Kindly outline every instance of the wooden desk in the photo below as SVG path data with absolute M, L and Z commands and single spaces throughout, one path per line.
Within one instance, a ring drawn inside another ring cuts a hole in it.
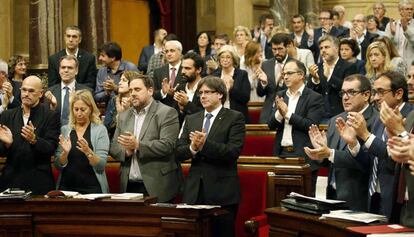
M 19 236 L 23 237 L 42 236 L 130 236 L 199 236 L 205 237 L 210 236 L 210 217 L 213 215 L 219 215 L 225 211 L 219 209 L 205 210 L 183 209 L 149 206 L 148 204 L 156 199 L 136 200 L 128 200 L 124 201 L 107 199 L 93 201 L 74 199 L 48 199 L 36 197 L 29 200 L 17 202 L 4 201 L 0 202 L 0 236 Z
M 292 211 L 279 207 L 265 209 L 265 212 L 268 217 L 268 222 L 270 226 L 270 231 L 269 236 L 272 237 L 321 237 L 360 237 L 365 235 L 353 232 L 346 229 L 347 227 L 364 225 L 360 223 L 346 222 L 331 220 L 319 220 L 320 215 L 314 215 Z

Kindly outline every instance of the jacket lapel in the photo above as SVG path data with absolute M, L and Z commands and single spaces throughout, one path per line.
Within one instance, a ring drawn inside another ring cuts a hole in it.
M 157 102 L 154 99 L 151 104 L 146 115 L 142 126 L 140 132 L 139 136 L 140 140 L 142 140 L 146 132 L 158 106 Z
M 223 107 L 219 112 L 217 116 L 214 120 L 213 124 L 210 127 L 209 132 L 207 137 L 214 136 L 214 135 L 219 128 L 221 127 L 221 123 L 223 122 L 225 113 L 226 113 L 226 109 Z M 203 113 L 202 113 L 203 115 L 205 114 Z

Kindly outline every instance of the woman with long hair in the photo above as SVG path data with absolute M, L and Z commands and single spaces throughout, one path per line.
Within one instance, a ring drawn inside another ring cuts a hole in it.
M 378 75 L 379 75 L 387 71 L 390 71 L 394 69 L 394 68 L 391 64 L 390 56 L 388 50 L 386 46 L 383 42 L 378 42 L 378 41 L 370 44 L 367 49 L 367 53 L 366 58 L 367 58 L 366 67 L 367 74 L 366 75 L 370 80 L 372 82 L 376 80 Z
M 262 69 L 261 70 L 261 66 L 263 59 L 263 51 L 260 43 L 253 41 L 249 41 L 246 46 L 245 51 L 245 56 L 244 54 L 245 59 L 244 63 L 240 65 L 240 69 L 242 69 L 246 71 L 248 75 L 248 77 L 250 84 L 251 89 L 250 94 L 250 101 L 264 101 L 264 97 L 262 97 L 258 96 L 256 89 L 257 89 L 257 85 L 259 81 L 257 76 Z
M 376 41 L 383 42 L 386 46 L 388 50 L 390 57 L 391 62 L 390 62 L 394 69 L 393 70 L 400 73 L 405 76 L 407 76 L 408 68 L 407 64 L 399 54 L 397 49 L 391 39 L 385 36 L 383 36 L 375 39 L 374 38 L 374 42 Z M 412 62 L 407 62 L 409 63 L 411 63 Z

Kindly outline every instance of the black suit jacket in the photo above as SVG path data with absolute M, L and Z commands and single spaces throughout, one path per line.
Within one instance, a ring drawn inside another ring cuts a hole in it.
M 354 65 L 340 58 L 335 66 L 331 77 L 328 82 L 326 78 L 323 73 L 323 63 L 319 63 L 318 66 L 319 68 L 318 73 L 320 80 L 320 84 L 315 84 L 312 82 L 312 78 L 309 78 L 307 85 L 310 88 L 324 96 L 325 113 L 324 118 L 329 118 L 338 114 L 344 111 L 341 98 L 340 99 L 339 92 L 341 91 L 344 78 L 349 75 L 357 73 L 356 65 Z
M 7 149 L 2 141 L 0 144 L 0 156 L 7 157 L 5 166 L 2 171 L 0 179 L 0 189 L 3 190 L 10 187 L 20 188 L 26 190 L 31 190 L 33 194 L 44 195 L 49 191 L 55 189 L 54 179 L 52 174 L 51 163 L 51 157 L 53 156 L 58 145 L 58 139 L 60 132 L 60 121 L 58 113 L 50 111 L 48 105 L 44 104 L 40 104 L 31 109 L 29 120 L 36 128 L 36 133 L 37 141 L 33 146 L 21 137 L 21 128 L 24 126 L 23 121 L 23 113 L 22 108 L 15 108 L 4 112 L 0 119 L 0 124 L 7 126 L 11 130 L 13 137 L 13 144 Z
M 77 57 L 79 64 L 78 73 L 76 77 L 76 81 L 81 84 L 83 84 L 89 87 L 95 91 L 97 71 L 96 64 L 96 60 L 94 55 L 82 49 L 79 49 Z M 59 73 L 59 61 L 61 57 L 66 55 L 66 50 L 64 49 L 53 55 L 48 57 L 48 86 L 50 87 L 61 82 L 61 79 Z
M 183 161 L 191 158 L 191 167 L 184 187 L 183 202 L 190 204 L 195 204 L 197 200 L 201 187 L 206 204 L 226 205 L 237 204 L 240 200 L 240 186 L 237 168 L 237 160 L 241 152 L 243 146 L 245 135 L 245 124 L 243 115 L 236 111 L 222 107 L 210 128 L 205 144 L 201 150 L 193 156 L 189 148 L 191 142 L 189 138 L 190 132 L 197 131 L 201 131 L 203 126 L 204 110 L 194 114 L 187 116 L 182 132 L 177 144 L 177 151 L 176 158 Z
M 138 68 L 139 70 L 144 72 L 144 74 L 146 74 L 148 66 L 149 61 L 151 57 L 154 53 L 154 45 L 152 44 L 153 45 L 148 45 L 143 48 L 140 55 L 138 62 Z
M 175 100 L 174 102 L 173 96 L 167 94 L 165 98 L 162 98 L 161 92 L 163 79 L 166 78 L 170 81 L 169 64 L 167 64 L 163 66 L 154 70 L 153 83 L 154 81 L 154 93 L 153 98 L 171 107 L 174 107 Z M 176 77 L 174 83 L 174 87 L 176 87 L 178 83 L 179 84 L 185 84 L 186 82 L 182 77 L 181 73 L 182 69 L 181 65 L 177 73 L 176 71 Z
M 262 97 L 265 96 L 265 100 L 260 114 L 259 123 L 264 124 L 268 122 L 271 114 L 276 92 L 282 90 L 286 89 L 286 87 L 283 83 L 283 87 L 279 87 L 279 85 L 276 85 L 275 76 L 275 68 L 276 60 L 273 56 L 273 58 L 262 63 L 262 69 L 267 76 L 268 83 L 266 87 L 263 87 L 261 81 L 257 81 L 258 85 L 256 90 L 258 95 Z M 292 59 L 288 56 L 285 63 Z
M 368 211 L 367 199 L 368 191 L 369 170 L 357 160 L 360 159 L 368 159 L 365 157 L 360 157 L 354 158 L 349 151 L 346 142 L 341 139 L 335 124 L 336 118 L 341 117 L 346 120 L 348 112 L 344 112 L 329 120 L 327 139 L 329 148 L 335 149 L 334 162 L 330 164 L 328 179 L 327 198 L 342 200 L 346 201 L 350 209 L 361 211 Z M 368 108 L 364 111 L 363 115 L 367 123 L 368 130 L 372 132 L 372 126 L 374 122 L 378 117 L 378 113 L 372 106 L 368 106 Z M 333 192 L 334 188 L 330 185 L 333 178 L 334 177 L 336 185 L 336 192 Z M 367 156 L 367 154 L 359 152 L 357 156 Z
M 62 100 L 62 92 L 61 83 L 57 84 L 52 86 L 53 87 L 48 88 L 48 91 L 52 91 L 50 92 L 56 97 L 57 103 L 56 111 L 60 114 L 61 114 Z M 79 83 L 75 82 L 75 89 L 76 91 L 84 89 L 89 90 L 92 94 L 93 92 L 93 90 L 87 86 Z
M 311 145 L 310 139 L 308 133 L 309 127 L 313 124 L 318 125 L 322 118 L 323 108 L 323 99 L 321 95 L 305 87 L 302 94 L 299 98 L 295 111 L 290 117 L 289 124 L 292 125 L 292 134 L 293 144 L 295 151 L 295 156 L 305 157 L 306 161 L 310 164 L 312 170 L 317 170 L 319 167 L 319 162 L 311 160 L 306 156 L 303 148 L 306 146 L 310 147 Z M 276 108 L 273 108 L 268 123 L 269 128 L 272 130 L 276 130 L 276 136 L 273 155 L 279 156 L 281 152 L 281 143 L 283 135 L 283 131 L 285 126 L 285 120 L 278 122 L 275 117 Z M 289 99 L 286 94 L 287 90 L 282 90 L 277 95 L 283 98 L 287 105 L 289 104 Z
M 234 81 L 233 88 L 229 90 L 229 94 L 230 108 L 240 112 L 244 115 L 246 123 L 249 123 L 250 120 L 248 112 L 248 108 L 247 104 L 250 99 L 250 91 L 251 89 L 249 80 L 248 75 L 246 71 L 241 69 L 235 68 L 233 76 Z M 214 76 L 221 77 L 222 72 L 220 68 L 213 73 Z
M 314 38 L 313 45 L 311 45 L 310 49 L 313 53 L 315 62 L 318 62 L 320 55 L 319 43 L 318 42 L 319 40 L 322 36 L 323 29 L 321 28 L 316 28 L 314 32 Z M 334 26 L 332 26 L 331 30 L 329 33 L 329 35 L 336 37 L 339 39 L 345 38 L 349 37 L 349 28 L 345 27 L 338 28 Z
M 299 45 L 297 45 L 298 48 L 307 49 L 309 49 L 308 42 L 309 36 L 305 30 L 302 35 L 301 41 Z M 293 32 L 290 34 L 292 39 L 295 40 L 295 33 Z

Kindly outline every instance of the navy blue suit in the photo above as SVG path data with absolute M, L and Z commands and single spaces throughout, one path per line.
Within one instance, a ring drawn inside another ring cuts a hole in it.
M 145 73 L 147 72 L 148 64 L 150 59 L 153 54 L 154 56 L 154 45 L 147 45 L 142 49 L 138 62 L 138 67 L 139 71 L 143 71 Z

